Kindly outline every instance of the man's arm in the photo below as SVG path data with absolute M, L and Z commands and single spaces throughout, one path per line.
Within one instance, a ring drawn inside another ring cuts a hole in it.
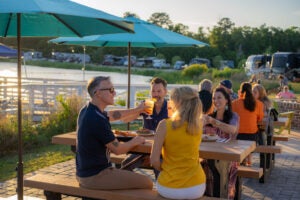
M 145 142 L 145 138 L 143 137 L 137 136 L 127 142 L 121 143 L 116 139 L 115 140 L 111 142 L 106 145 L 108 149 L 110 149 L 111 152 L 117 155 L 121 154 L 125 154 L 126 153 L 131 149 L 136 146 L 144 143 Z
M 147 106 L 146 106 L 143 101 L 138 107 L 132 109 L 120 110 L 114 110 L 108 111 L 108 114 L 110 121 L 120 121 L 118 120 L 125 122 L 129 122 L 137 118 L 142 113 L 144 113 L 144 111 Z

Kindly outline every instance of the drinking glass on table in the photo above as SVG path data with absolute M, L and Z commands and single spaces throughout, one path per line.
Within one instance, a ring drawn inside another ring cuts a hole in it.
M 146 119 L 152 119 L 151 116 L 153 114 L 154 104 L 156 100 L 152 98 L 153 99 L 146 99 L 145 102 L 145 106 L 146 104 L 147 108 L 145 108 L 145 111 L 147 114 L 148 115 Z

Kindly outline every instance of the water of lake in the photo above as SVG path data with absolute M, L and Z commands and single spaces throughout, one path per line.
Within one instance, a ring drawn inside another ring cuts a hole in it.
M 116 73 L 112 72 L 87 71 L 84 72 L 81 70 L 62 69 L 42 67 L 27 65 L 22 65 L 22 78 L 43 78 L 52 79 L 73 80 L 80 81 L 84 80 L 88 80 L 95 76 L 110 76 L 113 83 L 120 84 L 127 84 L 127 74 Z M 17 64 L 15 63 L 0 62 L 0 77 L 17 77 Z M 131 75 L 131 83 L 138 84 L 142 84 L 149 83 L 149 80 L 153 77 L 147 76 L 135 75 Z

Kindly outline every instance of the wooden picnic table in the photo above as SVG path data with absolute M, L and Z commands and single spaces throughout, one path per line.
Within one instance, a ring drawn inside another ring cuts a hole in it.
M 285 126 L 288 122 L 288 118 L 286 117 L 278 117 L 278 120 L 277 121 L 273 121 L 273 125 L 277 127 L 280 126 Z M 266 117 L 263 121 L 259 122 L 258 121 L 258 126 L 262 128 L 263 129 L 265 128 L 267 121 Z
M 255 143 L 251 141 L 239 140 L 233 140 L 226 143 L 210 142 L 202 142 L 199 149 L 199 154 L 200 158 L 207 159 L 221 160 L 230 161 L 242 162 L 250 153 L 254 151 L 256 147 Z M 76 132 L 70 132 L 68 133 L 56 135 L 52 137 L 52 144 L 62 144 L 72 146 L 76 146 L 76 141 L 77 137 Z M 152 146 L 154 137 L 146 137 L 146 142 L 131 149 L 131 152 L 150 154 Z
M 232 161 L 238 162 L 242 162 L 249 154 L 255 150 L 256 146 L 255 142 L 251 141 L 237 140 L 233 140 L 226 143 L 210 142 L 202 142 L 199 148 L 199 157 L 208 160 L 215 168 L 218 172 L 219 177 L 217 179 L 219 187 L 214 187 L 215 191 L 214 194 L 216 194 L 215 197 L 220 197 L 227 198 L 228 188 L 228 182 L 229 166 Z M 59 144 L 69 145 L 75 147 L 76 145 L 76 138 L 77 140 L 76 132 L 67 133 L 58 135 L 52 137 L 52 143 Z M 146 153 L 150 155 L 154 137 L 151 137 L 146 137 L 146 141 L 144 144 L 136 146 L 135 148 L 131 149 L 131 152 L 138 153 Z

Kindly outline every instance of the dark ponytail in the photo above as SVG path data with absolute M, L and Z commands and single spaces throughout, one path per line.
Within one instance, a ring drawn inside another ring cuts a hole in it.
M 244 103 L 244 107 L 251 112 L 253 112 L 255 110 L 256 102 L 252 93 L 252 85 L 250 83 L 246 82 L 244 82 L 243 84 L 242 82 L 241 89 L 241 93 L 243 94 L 245 93 Z

